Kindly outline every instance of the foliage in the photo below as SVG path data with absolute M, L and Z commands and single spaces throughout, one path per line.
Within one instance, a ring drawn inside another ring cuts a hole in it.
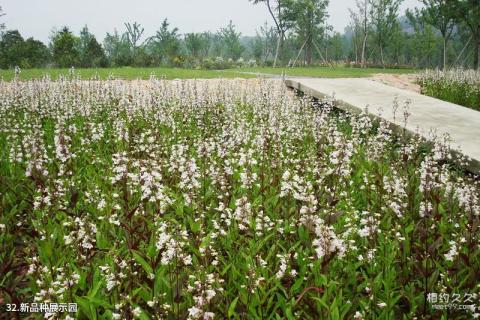
M 478 0 L 454 0 L 450 2 L 455 18 L 458 22 L 462 23 L 467 26 L 467 27 L 470 32 L 470 40 L 473 40 L 474 46 L 473 50 L 474 54 L 473 69 L 480 69 L 480 4 Z
M 302 47 L 305 51 L 305 63 L 308 65 L 312 63 L 314 45 L 318 47 L 319 36 L 323 35 L 326 29 L 326 20 L 328 17 L 327 8 L 329 1 L 327 0 L 299 0 L 292 4 L 290 19 L 296 22 L 294 29 L 299 38 L 303 43 Z
M 139 42 L 144 32 L 144 29 L 139 23 L 135 22 L 133 24 L 129 23 L 125 23 L 126 31 L 124 34 L 124 38 L 129 45 L 131 50 L 133 59 L 137 58 L 136 57 L 137 51 L 141 45 L 140 44 Z
M 252 55 L 259 64 L 264 65 L 268 62 L 269 59 L 273 58 L 275 45 L 277 41 L 277 35 L 274 27 L 269 26 L 266 22 L 261 26 L 259 31 L 257 31 L 251 47 Z
M 238 60 L 244 50 L 244 48 L 240 42 L 241 33 L 235 31 L 235 27 L 231 20 L 226 28 L 221 28 L 220 32 L 220 37 L 222 41 L 225 45 L 226 53 L 226 57 L 234 60 Z
M 430 67 L 433 65 L 433 61 L 437 45 L 437 42 L 434 30 L 422 17 L 419 11 L 406 10 L 406 16 L 410 24 L 413 28 L 414 32 L 412 36 L 412 58 L 415 59 L 414 63 L 422 67 Z
M 105 67 L 109 64 L 103 48 L 98 42 L 93 34 L 89 32 L 88 28 L 89 27 L 85 26 L 80 33 L 79 41 L 77 42 L 78 50 L 80 57 L 80 64 L 79 66 L 84 68 L 89 67 Z
M 133 60 L 129 42 L 127 41 L 125 36 L 120 35 L 116 29 L 113 34 L 107 33 L 104 42 L 104 46 L 107 57 L 109 60 L 111 65 L 116 66 L 129 66 L 132 64 Z
M 19 66 L 21 62 L 24 40 L 23 38 L 17 30 L 10 30 L 2 34 L 2 40 L 0 44 L 1 55 L 1 59 L 0 63 L 3 68 L 7 68 L 12 67 Z
M 40 67 L 44 66 L 50 61 L 51 57 L 48 47 L 41 42 L 32 38 L 28 38 L 24 43 L 23 48 L 24 48 L 22 56 L 22 61 L 19 66 L 23 68 L 27 68 Z
M 152 79 L 145 87 L 123 81 L 82 81 L 76 78 L 53 81 L 0 83 L 0 197 L 2 212 L 0 216 L 1 266 L 0 280 L 6 301 L 78 302 L 78 319 L 257 319 L 374 319 L 446 318 L 467 319 L 478 313 L 475 305 L 467 309 L 435 310 L 429 301 L 429 294 L 477 294 L 480 265 L 479 233 L 480 203 L 478 184 L 443 160 L 449 158 L 450 150 L 440 137 L 430 148 L 418 138 L 393 134 L 387 123 L 372 121 L 366 114 L 354 115 L 335 112 L 331 107 L 318 108 L 307 99 L 297 99 L 278 82 L 255 81 L 168 81 Z M 408 121 L 408 106 L 397 106 L 402 123 Z
M 373 37 L 380 51 L 382 65 L 385 65 L 384 52 L 395 33 L 395 29 L 398 28 L 398 13 L 400 4 L 404 0 L 373 0 L 371 10 L 371 19 L 375 32 Z
M 205 33 L 186 33 L 184 39 L 186 48 L 190 55 L 196 59 L 205 57 L 208 53 L 209 48 L 210 44 L 210 37 L 209 33 L 203 32 Z
M 275 56 L 273 64 L 273 67 L 276 67 L 278 60 L 282 61 L 284 57 L 283 56 L 284 43 L 287 31 L 293 27 L 294 25 L 292 10 L 294 4 L 294 0 L 248 0 L 256 5 L 260 3 L 265 3 L 267 7 L 269 13 L 273 21 L 277 31 L 277 43 L 275 51 Z
M 5 69 L 17 67 L 25 68 L 40 67 L 44 66 L 50 60 L 50 54 L 48 49 L 42 42 L 29 38 L 25 41 L 17 30 L 8 30 L 1 35 L 0 48 L 0 67 Z
M 153 55 L 153 59 L 157 65 L 161 65 L 173 61 L 174 58 L 178 56 L 180 49 L 180 44 L 178 32 L 178 28 L 172 28 L 172 30 L 169 30 L 169 24 L 167 19 L 165 19 L 162 24 L 161 28 L 157 31 L 155 36 L 152 37 L 147 40 L 148 44 L 148 48 Z
M 0 32 L 3 32 L 4 28 L 5 30 L 5 25 L 2 21 L 2 23 L 0 23 Z M 3 11 L 3 9 L 0 5 L 0 18 L 6 15 Z
M 357 31 L 355 33 L 356 51 L 356 55 L 360 55 L 360 61 L 362 68 L 366 67 L 367 63 L 367 44 L 370 28 L 371 21 L 370 20 L 370 10 L 371 0 L 355 0 L 355 9 L 349 9 L 351 18 L 352 20 L 352 24 L 356 30 L 361 34 L 361 38 L 357 40 Z M 358 57 L 356 57 L 356 62 L 358 62 Z M 360 52 L 360 54 L 357 53 Z
M 79 53 L 77 48 L 78 38 L 74 36 L 72 32 L 67 28 L 69 27 L 64 27 L 62 30 L 55 33 L 52 38 L 52 45 L 53 59 L 57 66 L 62 67 L 73 67 L 79 65 Z
M 455 24 L 454 18 L 455 16 L 453 8 L 452 2 L 447 0 L 421 0 L 425 7 L 420 10 L 422 17 L 426 22 L 434 27 L 439 30 L 442 36 L 443 40 L 443 69 L 446 69 L 447 65 L 447 60 L 446 53 L 448 40 L 449 40 L 452 34 Z
M 419 80 L 418 81 L 424 94 L 467 107 L 480 111 L 480 71 L 470 70 L 452 70 L 446 71 L 434 70 L 427 70 L 419 76 Z

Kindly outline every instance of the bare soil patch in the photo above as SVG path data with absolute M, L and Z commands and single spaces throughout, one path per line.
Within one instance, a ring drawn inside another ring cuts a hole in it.
M 388 85 L 398 88 L 413 91 L 419 93 L 422 91 L 419 85 L 415 83 L 417 75 L 413 74 L 386 74 L 380 73 L 372 75 L 369 79 Z

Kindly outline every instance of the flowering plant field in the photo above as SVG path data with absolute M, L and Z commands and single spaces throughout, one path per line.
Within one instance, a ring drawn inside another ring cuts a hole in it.
M 418 81 L 421 87 L 422 93 L 434 97 L 480 111 L 480 71 L 470 70 L 463 70 L 459 69 L 457 70 L 442 71 L 438 70 L 428 70 L 420 75 Z
M 448 145 L 439 142 L 429 145 L 414 137 L 393 134 L 387 123 L 373 121 L 367 116 L 341 113 L 327 106 L 321 108 L 287 91 L 280 81 L 250 80 L 171 81 L 152 79 L 146 82 L 61 80 L 0 82 L 0 304 L 28 302 L 78 303 L 77 314 L 45 313 L 44 318 L 113 319 L 409 319 L 468 319 L 479 314 L 480 250 L 479 246 L 480 204 L 478 182 L 452 167 Z M 439 308 L 440 299 L 461 294 L 463 309 Z M 33 314 L 8 313 L 6 318 L 41 317 Z M 400 121 L 408 121 L 408 108 L 399 111 Z

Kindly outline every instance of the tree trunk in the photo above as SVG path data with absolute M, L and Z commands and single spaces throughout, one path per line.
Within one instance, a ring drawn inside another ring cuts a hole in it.
M 277 64 L 279 57 L 283 47 L 283 42 L 284 34 L 282 30 L 279 34 L 279 37 L 277 41 L 277 45 L 274 62 L 273 67 L 275 68 Z
M 365 68 L 366 68 L 366 64 L 365 57 L 366 46 L 368 34 L 368 10 L 368 6 L 369 2 L 370 1 L 366 0 L 364 2 L 364 19 L 363 21 L 364 37 L 362 49 L 362 67 Z
M 305 54 L 306 64 L 309 65 L 313 64 L 312 63 L 312 43 L 311 39 L 309 39 L 306 41 Z
M 275 53 L 274 63 L 273 64 L 273 68 L 277 67 L 276 66 L 279 52 L 280 44 L 280 34 L 277 40 L 277 45 Z
M 366 67 L 365 62 L 365 54 L 367 38 L 368 33 L 365 33 L 363 41 L 362 49 L 361 60 L 362 68 L 364 68 Z
M 447 37 L 444 36 L 443 41 L 443 70 L 446 70 L 447 60 L 446 62 L 446 57 L 447 41 Z
M 476 46 L 474 57 L 474 69 L 476 69 L 480 70 L 479 60 L 480 58 L 480 37 L 477 41 Z
M 382 67 L 385 69 L 384 55 L 383 48 L 380 44 L 380 51 L 381 59 Z
M 356 33 L 355 35 L 354 43 L 355 57 L 355 64 L 358 64 L 358 48 L 357 41 L 356 37 L 357 39 Z
M 472 40 L 474 40 L 474 59 L 473 64 L 474 69 L 479 70 L 480 70 L 480 23 L 476 22 L 478 23 L 475 26 L 471 27 L 472 36 Z

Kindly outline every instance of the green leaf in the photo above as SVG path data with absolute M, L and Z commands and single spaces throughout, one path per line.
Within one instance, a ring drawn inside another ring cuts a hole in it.
M 99 290 L 103 283 L 103 280 L 99 279 L 95 284 L 92 290 L 89 292 L 88 297 L 89 300 L 93 298 L 97 295 L 98 290 Z
M 96 320 L 96 313 L 92 304 L 90 301 L 83 297 L 81 297 L 75 296 L 75 302 L 79 305 L 80 309 L 80 310 L 88 319 L 92 320 Z
M 147 273 L 148 274 L 153 274 L 153 269 L 150 265 L 140 254 L 140 253 L 134 250 L 131 250 L 132 254 L 134 258 L 143 268 Z
M 294 315 L 293 314 L 290 306 L 288 307 L 287 307 L 285 311 L 287 318 L 287 319 L 291 320 L 295 319 Z
M 231 318 L 235 312 L 235 308 L 239 297 L 237 296 L 231 303 L 228 309 L 228 318 Z
M 297 292 L 300 287 L 302 286 L 304 279 L 303 274 L 301 274 L 295 282 L 291 288 L 290 291 L 293 293 Z

